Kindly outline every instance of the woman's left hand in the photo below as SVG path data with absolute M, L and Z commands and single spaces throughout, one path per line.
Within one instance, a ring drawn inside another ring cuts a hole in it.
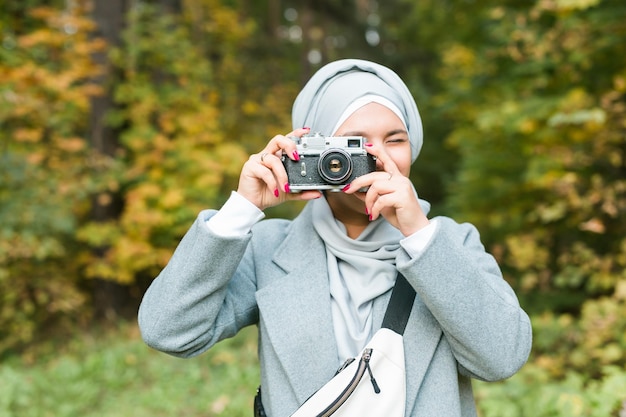
M 382 169 L 356 178 L 344 192 L 348 194 L 356 194 L 358 198 L 364 201 L 370 220 L 375 220 L 381 215 L 391 224 L 402 232 L 404 236 L 409 236 L 429 224 L 428 219 L 420 206 L 416 192 L 409 178 L 402 174 L 395 163 L 382 147 L 370 146 L 367 152 L 377 157 L 377 166 Z M 366 193 L 361 193 L 357 191 L 365 187 L 370 187 Z

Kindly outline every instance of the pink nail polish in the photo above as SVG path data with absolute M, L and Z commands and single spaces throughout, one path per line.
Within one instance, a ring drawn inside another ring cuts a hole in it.
M 305 127 L 307 126 L 304 127 L 301 129 L 310 130 L 310 127 Z
M 297 151 L 294 151 L 292 154 L 295 160 L 295 161 L 299 161 L 300 159 L 299 155 Z
M 365 207 L 365 213 L 369 216 L 370 215 L 369 211 L 367 207 Z
M 289 183 L 287 183 L 284 185 L 284 189 L 285 193 L 290 193 L 290 188 Z
M 371 221 L 372 221 L 373 218 L 371 214 L 370 213 L 368 217 L 370 222 Z
M 372 147 L 373 145 L 373 144 L 368 142 L 368 143 L 363 144 L 368 147 Z
M 351 184 L 348 184 L 344 186 L 341 190 L 341 191 L 345 192 L 350 189 Z
M 279 195 L 279 191 L 280 190 L 276 189 L 274 191 L 275 198 L 276 196 L 278 199 Z

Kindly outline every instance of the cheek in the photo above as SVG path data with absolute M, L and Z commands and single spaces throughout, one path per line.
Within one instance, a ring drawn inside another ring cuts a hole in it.
M 410 148 L 408 149 L 398 149 L 388 150 L 389 155 L 396 165 L 401 173 L 405 176 L 409 176 L 411 164 L 411 159 Z

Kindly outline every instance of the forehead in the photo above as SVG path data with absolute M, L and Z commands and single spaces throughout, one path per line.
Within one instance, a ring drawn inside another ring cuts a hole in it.
M 343 130 L 349 127 L 354 128 L 356 127 L 362 129 L 368 128 L 385 127 L 386 130 L 391 127 L 395 129 L 400 128 L 404 129 L 404 123 L 392 110 L 381 104 L 373 102 L 361 107 L 352 113 L 343 123 L 339 128 L 338 131 Z

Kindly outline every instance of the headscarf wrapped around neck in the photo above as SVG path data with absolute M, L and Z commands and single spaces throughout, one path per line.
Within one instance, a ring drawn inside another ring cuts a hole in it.
M 397 74 L 390 69 L 374 62 L 355 59 L 345 59 L 332 62 L 319 69 L 306 84 L 295 100 L 292 111 L 292 120 L 293 128 L 310 127 L 312 132 L 317 132 L 327 136 L 334 134 L 334 128 L 345 110 L 354 102 L 361 97 L 369 95 L 380 96 L 392 102 L 402 113 L 403 121 L 407 127 L 411 148 L 412 162 L 416 159 L 421 149 L 423 141 L 423 132 L 421 120 L 417 106 L 407 86 Z

